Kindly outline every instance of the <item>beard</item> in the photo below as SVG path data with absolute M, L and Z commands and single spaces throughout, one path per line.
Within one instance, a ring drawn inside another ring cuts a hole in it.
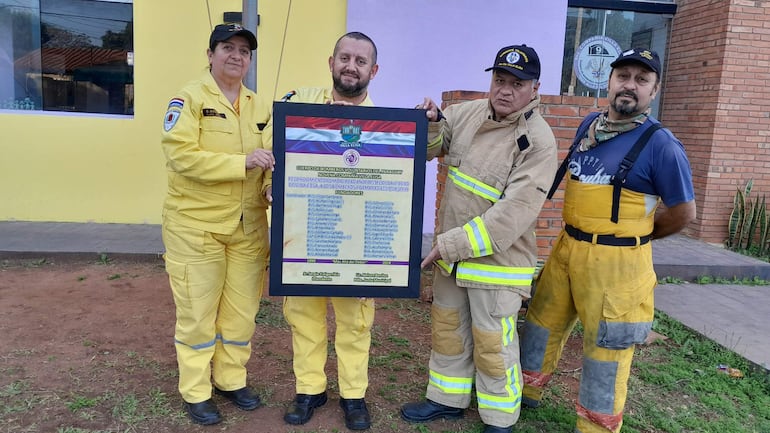
M 369 80 L 360 79 L 354 84 L 345 84 L 342 80 L 340 75 L 333 75 L 333 85 L 335 90 L 341 95 L 348 97 L 356 97 L 362 95 L 366 89 L 368 85 Z
M 616 95 L 611 104 L 613 109 L 619 114 L 626 116 L 637 114 L 638 104 L 638 100 L 635 94 L 629 92 L 625 92 Z M 634 99 L 632 102 L 623 101 L 619 101 L 619 97 L 626 97 Z

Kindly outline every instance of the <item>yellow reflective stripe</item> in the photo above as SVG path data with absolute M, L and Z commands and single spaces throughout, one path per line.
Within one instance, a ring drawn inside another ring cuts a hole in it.
M 464 280 L 476 282 L 512 286 L 524 286 L 531 285 L 535 267 L 512 267 L 473 263 L 462 262 L 458 265 L 457 272 L 457 278 Z
M 490 255 L 494 252 L 493 251 L 490 238 L 485 226 L 484 222 L 481 217 L 475 217 L 475 218 L 463 226 L 463 228 L 467 235 L 473 252 L 472 257 L 480 257 Z
M 440 133 L 434 140 L 430 141 L 427 145 L 427 149 L 433 149 L 439 146 L 440 146 L 443 141 L 443 133 Z
M 507 396 L 497 396 L 476 391 L 479 409 L 487 409 L 496 410 L 507 413 L 515 413 L 519 408 L 521 404 L 522 388 L 519 380 L 518 367 L 519 366 L 515 365 L 506 371 L 506 388 Z
M 451 274 L 453 272 L 454 264 L 455 263 L 449 264 L 442 259 L 438 259 L 437 261 L 436 259 L 436 264 L 447 272 Z
M 440 389 L 442 392 L 450 394 L 470 394 L 472 389 L 473 378 L 453 377 L 442 375 L 430 369 L 429 374 L 429 383 L 434 386 Z
M 497 189 L 460 172 L 457 167 L 449 167 L 448 173 L 448 177 L 452 180 L 455 185 L 472 193 L 482 197 L 494 203 L 502 196 L 502 192 Z
M 501 317 L 502 335 L 502 343 L 504 347 L 510 344 L 515 341 L 516 333 L 516 317 L 514 316 Z

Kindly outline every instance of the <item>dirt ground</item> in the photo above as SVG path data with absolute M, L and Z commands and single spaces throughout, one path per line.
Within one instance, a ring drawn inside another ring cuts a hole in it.
M 282 421 L 283 412 L 294 395 L 290 333 L 281 315 L 281 298 L 264 296 L 253 343 L 253 354 L 248 366 L 249 384 L 262 395 L 264 406 L 252 412 L 240 411 L 219 397 L 214 397 L 225 419 L 222 424 L 206 427 L 194 425 L 187 419 L 177 389 L 177 369 L 173 341 L 174 305 L 161 259 L 110 259 L 104 256 L 89 258 L 13 258 L 0 261 L 0 427 L 0 432 L 100 433 L 105 432 L 345 432 L 336 381 L 336 363 L 332 345 L 326 369 L 330 380 L 330 399 L 305 426 L 288 426 Z M 425 425 L 411 425 L 401 420 L 398 411 L 401 404 L 424 397 L 430 344 L 429 303 L 413 299 L 379 299 L 377 305 L 370 364 L 370 382 L 367 399 L 373 421 L 370 433 L 411 431 L 426 432 L 480 432 L 480 420 L 473 406 L 462 421 L 440 421 Z M 566 350 L 559 380 L 568 397 L 573 399 L 578 375 L 569 373 L 579 367 L 578 341 L 571 341 Z

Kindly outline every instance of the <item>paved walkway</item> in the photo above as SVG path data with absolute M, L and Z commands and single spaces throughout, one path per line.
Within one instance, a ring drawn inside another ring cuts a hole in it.
M 752 286 L 740 284 L 661 284 L 656 290 L 656 307 L 693 330 L 740 354 L 753 363 L 770 371 L 770 286 Z M 158 225 L 103 224 L 89 223 L 52 223 L 0 221 L 0 259 L 7 257 L 51 255 L 94 255 L 98 254 L 159 257 L 164 250 Z M 659 278 L 669 277 L 687 282 L 703 276 L 726 279 L 758 278 L 770 282 L 770 263 L 748 257 L 696 240 L 677 235 L 653 242 L 653 262 Z M 423 252 L 428 252 L 431 236 L 424 236 Z
M 655 298 L 656 308 L 693 330 L 717 342 L 723 346 L 741 355 L 755 364 L 770 371 L 770 320 L 770 286 L 723 285 L 717 284 L 702 285 L 698 284 L 663 284 L 656 288 Z

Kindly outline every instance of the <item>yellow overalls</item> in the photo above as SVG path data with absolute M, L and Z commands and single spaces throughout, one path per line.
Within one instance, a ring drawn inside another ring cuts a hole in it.
M 561 355 L 562 349 L 577 319 L 584 325 L 582 376 L 577 405 L 577 431 L 584 433 L 618 432 L 621 426 L 634 345 L 643 342 L 651 328 L 654 315 L 653 294 L 657 279 L 653 269 L 651 244 L 646 236 L 652 233 L 656 203 L 650 205 L 651 196 L 625 189 L 621 190 L 619 220 L 617 224 L 610 221 L 612 198 L 612 185 L 591 185 L 568 179 L 566 188 L 563 215 L 566 224 L 584 233 L 611 233 L 634 246 L 602 245 L 595 236 L 589 241 L 577 240 L 565 231 L 561 232 L 550 256 L 537 280 L 535 294 L 529 306 L 522 334 L 522 366 L 524 377 L 524 404 L 537 406 Z

